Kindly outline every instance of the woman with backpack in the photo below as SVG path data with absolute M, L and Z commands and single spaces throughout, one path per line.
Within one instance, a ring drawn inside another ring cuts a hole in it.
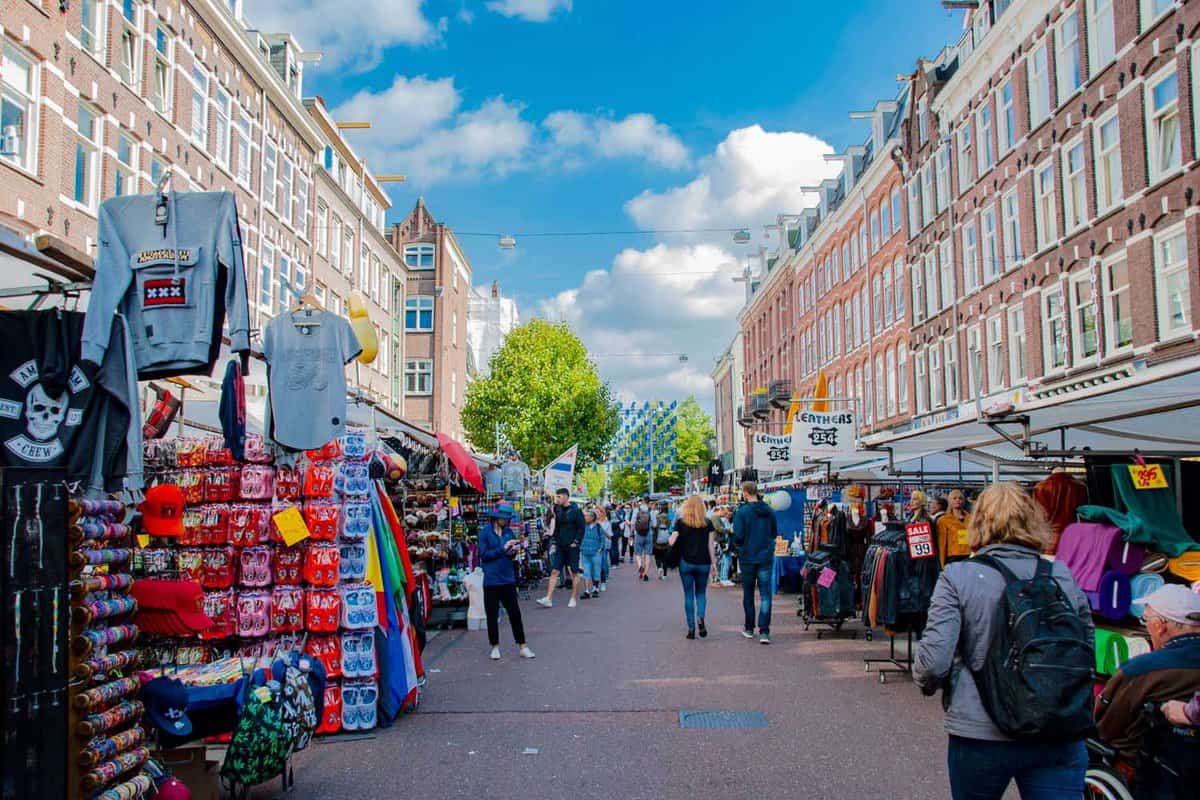
M 638 567 L 640 580 L 649 581 L 648 574 L 650 566 L 650 558 L 653 552 L 653 544 L 654 524 L 656 516 L 645 499 L 643 499 L 632 514 L 632 521 L 634 537 L 634 554 Z
M 670 548 L 670 539 L 673 521 L 667 501 L 661 501 L 658 510 L 655 521 L 653 553 L 657 571 L 658 580 L 666 580 L 668 569 L 666 561 L 666 556 Z
M 1091 674 L 1094 664 L 1092 623 L 1088 601 L 1064 563 L 1045 560 L 1040 553 L 1052 530 L 1040 506 L 1017 484 L 1000 484 L 988 488 L 980 495 L 968 529 L 968 543 L 974 557 L 947 565 L 936 585 L 913 667 L 914 680 L 928 696 L 943 688 L 951 795 L 954 800 L 1001 800 L 1009 783 L 1015 780 L 1023 800 L 1081 797 L 1088 758 L 1084 740 L 1091 728 Z
M 678 556 L 678 566 L 684 593 L 685 614 L 687 625 L 686 639 L 694 640 L 698 631 L 701 638 L 708 636 L 705 624 L 707 584 L 715 561 L 715 532 L 712 524 L 706 517 L 703 502 L 698 495 L 691 495 L 682 505 L 669 538 L 669 546 Z

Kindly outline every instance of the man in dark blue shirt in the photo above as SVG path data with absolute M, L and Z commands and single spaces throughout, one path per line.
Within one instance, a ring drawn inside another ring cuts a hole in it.
M 572 594 L 568 604 L 569 608 L 576 608 L 579 588 L 578 580 L 580 547 L 583 538 L 585 525 L 583 515 L 577 504 L 571 501 L 569 490 L 562 488 L 555 493 L 554 526 L 553 540 L 555 549 L 552 560 L 552 568 L 546 596 L 537 600 L 538 604 L 547 608 L 552 607 L 552 599 L 561 573 L 565 571 L 572 581 Z

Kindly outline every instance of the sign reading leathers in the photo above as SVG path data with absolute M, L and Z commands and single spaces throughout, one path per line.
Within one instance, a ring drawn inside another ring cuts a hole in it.
M 799 465 L 799 460 L 795 458 L 792 443 L 792 437 L 784 435 L 774 435 L 763 433 L 756 433 L 753 437 L 752 455 L 754 468 L 759 471 L 788 470 L 792 469 Z
M 791 451 L 794 457 L 802 456 L 812 458 L 816 458 L 834 455 L 848 455 L 856 452 L 855 429 L 854 416 L 852 412 L 824 412 L 802 411 L 794 417 L 791 438 Z

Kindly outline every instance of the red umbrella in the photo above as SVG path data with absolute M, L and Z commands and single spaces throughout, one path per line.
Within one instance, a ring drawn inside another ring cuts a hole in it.
M 484 492 L 484 484 L 481 472 L 474 459 L 462 444 L 443 433 L 438 432 L 436 436 L 441 448 L 447 455 L 453 465 L 464 479 L 479 492 Z

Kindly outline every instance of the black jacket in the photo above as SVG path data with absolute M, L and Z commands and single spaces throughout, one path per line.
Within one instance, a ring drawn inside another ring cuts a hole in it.
M 778 532 L 777 523 L 774 512 L 761 499 L 739 506 L 734 516 L 734 542 L 738 552 L 740 562 L 745 565 L 764 565 L 770 563 L 774 557 L 775 540 Z
M 583 541 L 585 522 L 582 512 L 574 502 L 570 502 L 566 507 L 555 507 L 555 542 L 562 547 L 573 545 L 577 546 Z

